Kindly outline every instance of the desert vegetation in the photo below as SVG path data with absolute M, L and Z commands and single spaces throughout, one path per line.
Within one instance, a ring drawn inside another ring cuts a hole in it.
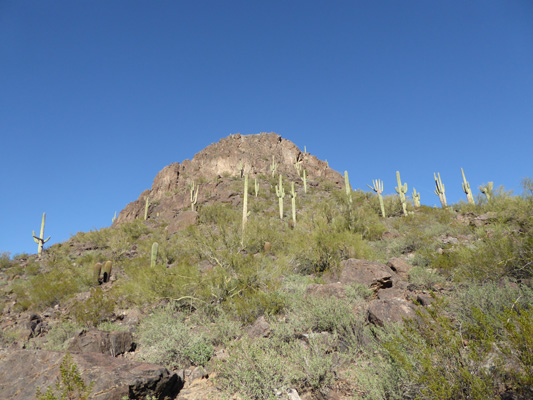
M 176 369 L 199 365 L 209 371 L 221 397 L 237 395 L 242 399 L 274 399 L 291 390 L 321 398 L 334 390 L 351 399 L 469 399 L 530 398 L 533 394 L 533 199 L 531 179 L 524 179 L 522 196 L 487 187 L 475 200 L 465 178 L 468 201 L 448 206 L 440 176 L 435 175 L 436 189 L 444 208 L 416 207 L 407 200 L 407 186 L 398 178 L 397 196 L 382 196 L 382 184 L 375 180 L 372 192 L 345 190 L 325 181 L 310 187 L 275 175 L 277 166 L 273 160 L 271 176 L 258 175 L 249 189 L 247 176 L 230 178 L 236 190 L 247 192 L 245 208 L 220 203 L 204 204 L 198 201 L 198 186 L 190 188 L 190 206 L 198 215 L 197 223 L 170 235 L 163 219 L 149 218 L 147 210 L 141 218 L 97 231 L 76 234 L 67 242 L 43 249 L 41 257 L 25 255 L 0 257 L 2 309 L 12 300 L 15 312 L 41 312 L 59 307 L 58 317 L 48 328 L 44 340 L 30 339 L 26 347 L 60 350 L 78 328 L 127 329 L 122 322 L 124 310 L 140 309 L 140 320 L 131 326 L 138 344 L 136 358 Z M 385 263 L 396 256 L 410 261 L 407 292 L 429 294 L 423 306 L 414 294 L 411 302 L 418 304 L 417 317 L 399 324 L 369 324 L 364 305 L 376 296 L 376 291 L 362 284 L 346 285 L 343 296 L 324 296 L 308 290 L 310 286 L 325 283 L 341 271 L 341 261 L 354 258 Z M 110 284 L 95 276 L 95 265 L 108 261 L 113 266 Z M 2 329 L 0 342 L 4 348 L 21 339 L 16 329 Z M 265 323 L 267 333 L 253 333 L 258 321 Z M 291 193 L 291 206 L 283 208 L 285 193 Z

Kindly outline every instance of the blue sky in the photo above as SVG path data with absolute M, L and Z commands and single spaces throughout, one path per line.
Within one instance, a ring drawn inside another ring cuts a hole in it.
M 463 199 L 460 168 L 464 168 L 473 189 L 489 181 L 520 194 L 520 179 L 533 175 L 533 1 L 518 1 L 398 1 L 216 1 L 26 1 L 2 0 L 0 4 L 0 129 L 1 139 L 0 176 L 0 251 L 36 253 L 31 231 L 39 232 L 42 213 L 47 212 L 45 235 L 53 236 L 46 246 L 67 240 L 74 233 L 110 226 L 112 216 L 151 185 L 156 173 L 170 163 L 192 158 L 196 152 L 232 133 L 276 132 L 322 159 L 341 172 L 348 170 L 353 188 L 364 189 L 375 178 L 383 179 L 386 193 L 394 193 L 396 169 L 412 191 L 413 185 L 421 194 L 422 204 L 440 204 L 433 190 L 433 172 L 441 172 L 449 203 Z

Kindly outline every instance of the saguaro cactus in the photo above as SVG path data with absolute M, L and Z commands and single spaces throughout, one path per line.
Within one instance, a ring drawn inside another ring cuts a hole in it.
M 399 171 L 396 171 L 396 175 L 397 181 L 398 186 L 395 189 L 399 196 L 401 202 L 404 215 L 406 216 L 408 215 L 407 210 L 406 199 L 405 195 L 407 192 L 407 182 L 402 185 Z
M 486 197 L 488 202 L 489 200 L 490 202 L 492 195 L 493 197 L 493 182 L 488 182 L 488 184 L 483 186 L 480 186 L 479 189 Z
M 109 282 L 111 274 L 112 268 L 112 261 L 109 261 L 109 260 L 105 262 L 102 269 L 102 280 L 104 283 Z
M 279 205 L 280 219 L 283 219 L 283 200 L 285 196 L 285 193 L 282 182 L 282 176 L 280 173 L 279 178 L 279 185 L 276 185 L 275 189 L 276 191 L 276 196 L 278 197 Z
M 275 160 L 274 155 L 272 157 L 272 162 L 270 166 L 270 170 L 273 178 L 276 173 L 278 168 L 278 164 Z
M 149 196 L 147 196 L 146 199 L 145 203 L 145 207 L 144 220 L 147 220 L 148 215 L 148 211 L 150 204 L 149 200 Z
M 302 178 L 304 186 L 304 193 L 307 193 L 307 182 L 306 171 L 304 168 Z
M 292 219 L 295 226 L 296 223 L 296 198 L 297 194 L 295 190 L 295 183 L 293 182 L 291 182 L 291 195 L 292 215 Z
M 259 190 L 259 186 L 257 178 L 258 177 L 254 178 L 254 185 L 255 197 L 258 197 Z
M 93 281 L 98 284 L 100 284 L 101 283 L 100 278 L 100 276 L 102 268 L 102 264 L 99 262 L 95 264 L 93 268 Z
M 461 168 L 461 171 L 463 180 L 462 187 L 464 192 L 467 196 L 468 203 L 474 205 L 475 205 L 475 203 L 472 192 L 470 186 L 469 182 L 466 180 L 463 168 Z
M 373 186 L 367 185 L 369 188 L 378 194 L 379 201 L 382 215 L 383 218 L 386 218 L 385 210 L 384 205 L 383 199 L 381 194 L 383 191 L 383 182 L 380 180 L 373 180 Z
M 415 208 L 416 208 L 420 207 L 420 193 L 417 193 L 415 188 L 413 188 L 413 203 Z
M 196 185 L 193 181 L 190 187 L 190 196 L 191 210 L 194 211 L 196 210 L 196 206 L 198 197 L 199 185 Z M 196 187 L 196 192 L 195 190 Z
M 344 174 L 345 186 L 346 194 L 348 198 L 349 203 L 352 203 L 351 191 L 352 193 L 351 187 L 349 181 L 348 173 L 345 169 Z
M 38 255 L 40 256 L 42 253 L 43 245 L 52 237 L 50 236 L 46 239 L 44 239 L 45 216 L 43 212 L 41 228 L 40 233 L 40 237 L 36 236 L 34 231 L 32 231 L 32 235 L 34 240 L 38 245 Z
M 247 173 L 244 177 L 244 185 L 243 200 L 243 204 L 242 225 L 242 232 L 244 236 L 244 231 L 247 220 L 248 214 L 247 206 L 248 204 L 248 176 Z
M 446 208 L 447 207 L 447 203 L 445 193 L 445 187 L 441 180 L 440 175 L 438 172 L 436 176 L 434 172 L 434 176 L 436 188 L 434 192 L 434 193 L 438 195 L 441 202 L 442 208 Z
M 157 259 L 158 249 L 159 246 L 157 242 L 155 242 L 152 244 L 151 253 L 151 264 L 150 262 L 151 267 L 154 267 L 156 264 Z

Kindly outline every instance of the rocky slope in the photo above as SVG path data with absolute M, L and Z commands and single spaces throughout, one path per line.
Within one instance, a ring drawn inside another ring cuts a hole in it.
M 343 185 L 342 175 L 330 168 L 327 163 L 308 153 L 304 153 L 293 143 L 274 133 L 261 133 L 254 135 L 244 135 L 236 134 L 222 139 L 217 143 L 210 145 L 190 159 L 179 163 L 172 163 L 159 172 L 153 181 L 152 188 L 141 193 L 137 200 L 129 204 L 121 211 L 114 224 L 115 226 L 144 216 L 146 199 L 149 198 L 148 218 L 155 220 L 163 220 L 169 223 L 169 230 L 174 231 L 194 220 L 194 213 L 187 213 L 191 208 L 191 197 L 190 188 L 193 183 L 199 187 L 197 203 L 201 204 L 218 202 L 240 204 L 240 195 L 232 188 L 231 178 L 248 174 L 251 180 L 261 175 L 269 177 L 281 174 L 288 180 L 301 181 L 304 169 L 309 186 L 316 185 L 321 180 L 330 182 L 339 187 Z

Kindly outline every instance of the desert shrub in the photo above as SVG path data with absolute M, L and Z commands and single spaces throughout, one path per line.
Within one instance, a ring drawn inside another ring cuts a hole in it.
M 418 318 L 406 322 L 404 326 L 388 332 L 375 328 L 377 339 L 376 345 L 378 358 L 363 357 L 361 363 L 367 371 L 362 373 L 360 382 L 366 390 L 369 398 L 401 398 L 400 392 L 409 398 L 438 399 L 498 399 L 500 387 L 507 387 L 516 393 L 523 394 L 530 390 L 533 361 L 532 353 L 533 313 L 531 309 L 531 290 L 509 286 L 498 287 L 489 285 L 459 291 L 454 297 L 460 300 L 456 303 L 447 303 L 444 299 L 435 297 L 432 306 L 418 313 Z M 517 295 L 525 298 L 520 305 L 517 301 L 504 307 L 505 302 Z M 385 365 L 384 379 L 376 381 L 372 376 L 383 371 Z
M 35 275 L 24 281 L 20 281 L 13 285 L 13 290 L 17 295 L 17 306 L 23 309 L 31 308 L 34 309 L 41 309 L 54 306 L 64 300 L 76 293 L 89 288 L 90 284 L 89 272 L 72 266 L 67 263 L 63 263 L 60 268 L 53 268 L 48 271 Z
M 200 331 L 193 332 L 190 327 L 185 321 L 185 315 L 177 311 L 174 304 L 170 303 L 169 304 L 156 310 L 142 321 L 136 334 L 139 342 L 139 354 L 140 358 L 146 361 L 165 365 L 169 368 L 183 367 L 184 363 L 191 363 L 195 365 L 204 365 L 211 357 L 214 350 L 211 344 L 205 335 Z
M 48 350 L 58 351 L 62 351 L 66 350 L 67 346 L 68 340 L 72 338 L 75 334 L 82 326 L 72 321 L 65 320 L 67 321 L 62 321 L 50 326 L 49 330 L 46 336 L 47 341 L 43 347 Z
M 423 287 L 427 289 L 435 289 L 437 285 L 442 286 L 446 283 L 446 278 L 440 274 L 439 274 L 437 270 L 431 268 L 423 267 L 416 266 L 410 270 L 408 278 L 409 282 Z
M 4 270 L 11 267 L 15 265 L 15 263 L 12 259 L 11 261 L 11 253 L 7 252 L 3 252 L 1 253 L 0 254 L 0 270 Z
M 71 355 L 67 353 L 59 367 L 60 371 L 60 376 L 54 390 L 54 388 L 49 386 L 43 395 L 39 387 L 36 394 L 38 400 L 54 400 L 65 399 L 88 400 L 90 396 L 94 384 L 92 381 L 88 386 L 83 380 L 77 366 L 73 361 Z
M 90 296 L 87 300 L 75 300 L 71 307 L 70 313 L 77 323 L 89 327 L 96 327 L 100 324 L 108 320 L 112 316 L 116 306 L 116 298 L 112 292 L 105 292 L 99 287 L 91 289 Z

